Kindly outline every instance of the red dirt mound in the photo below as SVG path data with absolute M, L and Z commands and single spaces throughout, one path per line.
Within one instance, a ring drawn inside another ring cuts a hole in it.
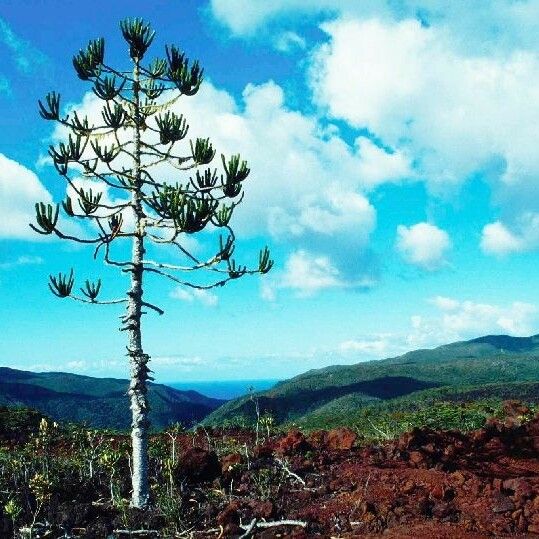
M 288 470 L 304 480 L 305 486 L 298 481 L 277 500 L 274 513 L 283 518 L 303 520 L 309 524 L 305 530 L 280 530 L 281 537 L 293 533 L 313 537 L 339 537 L 448 538 L 470 538 L 496 536 L 516 536 L 529 537 L 539 533 L 539 416 L 527 424 L 490 422 L 486 428 L 466 434 L 452 431 L 438 432 L 427 429 L 416 429 L 389 443 L 360 449 L 335 450 L 343 445 L 351 445 L 347 436 L 332 436 L 318 431 L 308 439 L 296 431 L 265 445 L 267 455 L 270 444 L 276 455 L 287 454 Z M 252 511 L 244 511 L 244 520 L 256 516 Z M 247 474 L 242 481 L 250 482 Z

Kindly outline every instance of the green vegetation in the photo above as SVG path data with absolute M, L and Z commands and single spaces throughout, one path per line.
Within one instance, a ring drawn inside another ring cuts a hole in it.
M 353 394 L 333 401 L 296 421 L 293 424 L 306 430 L 329 429 L 344 425 L 351 427 L 366 441 L 377 441 L 394 438 L 416 427 L 429 427 L 436 430 L 457 430 L 466 431 L 481 428 L 489 417 L 502 418 L 504 414 L 503 405 L 504 401 L 514 398 L 528 406 L 533 410 L 539 411 L 539 383 L 518 383 L 505 385 L 492 384 L 478 388 L 462 389 L 444 388 L 423 391 L 402 397 L 384 401 L 358 402 Z M 293 423 L 289 423 L 282 426 L 286 428 Z
M 45 537 L 51 522 L 61 522 L 67 518 L 67 524 L 73 526 L 77 519 L 92 519 L 91 514 L 87 514 L 90 506 L 97 517 L 95 530 L 91 537 L 107 537 L 101 520 L 108 515 L 110 519 L 114 518 L 117 527 L 130 524 L 129 500 L 130 490 L 129 456 L 130 442 L 127 436 L 114 435 L 107 432 L 73 426 L 59 425 L 41 416 L 37 428 L 34 421 L 36 413 L 26 410 L 5 409 L 0 411 L 0 514 L 9 517 L 13 531 L 10 537 Z M 163 523 L 163 529 L 172 535 L 180 530 L 182 515 L 182 496 L 173 475 L 174 468 L 171 462 L 170 444 L 165 443 L 164 439 L 156 439 L 150 455 L 151 469 L 151 487 L 156 499 L 169 498 L 167 521 Z M 13 439 L 12 435 L 17 433 L 4 429 L 9 424 L 24 425 L 24 430 L 30 435 Z M 103 507 L 103 515 L 99 515 L 99 507 Z M 21 530 L 20 536 L 14 530 Z
M 130 425 L 130 418 L 126 411 L 126 394 L 129 384 L 128 380 L 105 378 L 96 378 L 66 373 L 36 373 L 5 368 L 0 368 L 0 406 L 21 406 L 35 409 L 57 421 L 84 423 L 91 427 L 127 430 Z M 150 420 L 155 429 L 162 429 L 176 422 L 191 426 L 222 404 L 222 400 L 209 398 L 194 391 L 180 391 L 164 385 L 149 383 Z
M 260 414 L 270 413 L 280 425 L 296 424 L 309 428 L 324 428 L 342 425 L 356 425 L 363 410 L 370 409 L 380 414 L 412 411 L 418 407 L 429 406 L 439 402 L 462 403 L 473 401 L 487 401 L 500 402 L 505 399 L 518 399 L 531 403 L 539 402 L 539 336 L 520 338 L 504 336 L 488 336 L 469 341 L 450 344 L 431 350 L 417 350 L 396 358 L 366 362 L 348 366 L 333 366 L 308 372 L 278 384 L 272 389 L 228 402 L 208 416 L 203 423 L 209 425 L 235 424 L 252 425 L 256 422 L 256 410 L 253 402 L 257 400 Z

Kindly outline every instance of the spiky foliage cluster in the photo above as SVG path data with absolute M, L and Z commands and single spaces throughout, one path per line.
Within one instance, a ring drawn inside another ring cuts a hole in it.
M 247 274 L 268 272 L 273 264 L 267 248 L 262 249 L 256 268 L 250 269 L 234 261 L 235 237 L 229 223 L 236 207 L 243 199 L 243 184 L 251 171 L 240 155 L 220 156 L 220 163 L 214 165 L 216 150 L 209 138 L 190 139 L 187 119 L 173 110 L 180 96 L 194 96 L 200 88 L 204 73 L 197 61 L 192 62 L 177 46 L 166 46 L 164 56 L 145 65 L 143 61 L 156 34 L 142 19 L 127 19 L 119 24 L 133 64 L 133 70 L 121 71 L 110 67 L 105 61 L 105 43 L 102 38 L 93 40 L 73 58 L 73 65 L 79 78 L 90 83 L 94 94 L 103 102 L 100 119 L 81 117 L 75 110 L 62 116 L 61 95 L 51 91 L 39 105 L 39 112 L 44 119 L 61 124 L 68 133 L 65 141 L 49 148 L 49 155 L 59 175 L 65 178 L 70 188 L 64 201 L 58 204 L 36 204 L 36 225 L 30 225 L 40 234 L 56 234 L 59 238 L 95 245 L 94 257 L 101 251 L 107 263 L 129 272 L 132 261 L 113 260 L 110 246 L 118 240 L 141 235 L 152 243 L 173 245 L 187 258 L 186 266 L 178 266 L 144 259 L 142 270 L 159 274 L 181 285 L 198 288 L 212 288 Z M 102 281 L 93 284 L 87 281 L 81 297 L 73 296 L 74 277 L 72 272 L 50 278 L 49 286 L 56 295 L 97 304 Z M 221 230 L 215 255 L 202 261 L 188 250 L 182 238 L 212 227 Z M 60 209 L 68 218 L 92 220 L 98 233 L 93 237 L 77 237 L 61 231 Z M 131 210 L 137 215 L 136 226 L 129 229 L 123 216 Z M 212 281 L 195 279 L 196 270 L 207 270 L 215 277 Z M 80 178 L 101 183 L 104 189 L 84 188 Z M 104 196 L 105 189 L 111 196 Z

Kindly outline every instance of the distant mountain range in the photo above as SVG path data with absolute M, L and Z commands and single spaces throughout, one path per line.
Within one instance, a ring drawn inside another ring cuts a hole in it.
M 398 357 L 347 365 L 339 365 L 313 370 L 277 384 L 270 389 L 228 401 L 207 397 L 195 391 L 178 390 L 161 384 L 150 384 L 151 425 L 158 430 L 178 421 L 188 427 L 200 422 L 207 425 L 245 424 L 252 425 L 256 415 L 253 398 L 257 398 L 261 414 L 270 413 L 279 425 L 294 423 L 311 429 L 350 424 L 367 408 L 377 411 L 413 409 L 442 401 L 466 402 L 476 400 L 513 398 L 531 402 L 539 402 L 539 335 L 522 338 L 499 335 L 493 335 L 445 345 L 437 348 L 412 351 Z M 36 373 L 0 367 L 0 406 L 21 406 L 36 409 L 57 420 L 85 423 L 94 427 L 127 429 L 131 423 L 127 396 L 128 380 L 99 378 L 56 372 Z
M 483 399 L 506 399 L 513 398 L 539 402 L 539 335 L 521 338 L 504 335 L 491 335 L 471 340 L 449 344 L 433 349 L 423 349 L 407 353 L 398 357 L 343 366 L 334 366 L 310 371 L 278 384 L 269 390 L 256 393 L 261 414 L 269 412 L 279 424 L 290 423 L 315 428 L 354 423 L 354 417 L 365 407 L 385 405 L 401 409 L 413 406 L 425 406 L 440 400 L 465 401 Z M 228 402 L 210 414 L 203 422 L 208 425 L 243 423 L 252 424 L 255 416 L 255 406 L 251 395 Z
M 29 407 L 40 411 L 56 420 L 85 423 L 92 427 L 126 429 L 130 426 L 130 413 L 127 394 L 128 380 L 108 378 L 97 378 L 59 372 L 51 372 L 37 373 L 0 367 L 0 405 Z M 198 422 L 226 401 L 210 398 L 195 391 L 182 391 L 164 385 L 151 383 L 149 388 L 150 416 L 152 427 L 159 429 L 179 421 L 186 426 L 190 426 Z

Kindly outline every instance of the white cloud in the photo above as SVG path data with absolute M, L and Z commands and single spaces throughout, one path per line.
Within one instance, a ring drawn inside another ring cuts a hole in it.
M 500 220 L 487 225 L 483 228 L 481 240 L 481 248 L 486 254 L 502 255 L 522 251 L 525 246 L 523 240 L 511 232 Z
M 390 348 L 390 340 L 391 336 L 374 336 L 376 337 L 362 339 L 358 340 L 354 339 L 342 342 L 339 346 L 339 350 L 344 353 L 359 353 L 378 358 L 381 358 L 385 356 Z
M 353 228 L 357 239 L 366 244 L 370 234 L 375 226 L 376 216 L 375 210 L 364 196 L 358 193 L 341 191 L 341 186 L 333 185 L 325 192 L 318 195 L 311 194 L 309 200 L 305 200 L 302 208 L 298 208 L 296 212 L 287 213 L 281 208 L 274 208 L 269 217 L 269 229 L 276 237 L 286 233 L 295 236 L 300 236 L 308 232 L 330 236 Z
M 171 298 L 191 303 L 197 301 L 208 307 L 215 307 L 218 303 L 218 296 L 210 291 L 202 289 L 189 289 L 181 287 L 175 287 L 170 294 Z
M 489 0 L 482 2 L 471 2 L 464 0 L 407 0 L 401 3 L 390 0 L 277 0 L 270 2 L 263 0 L 210 0 L 210 7 L 215 18 L 230 29 L 234 36 L 249 38 L 263 38 L 275 32 L 281 32 L 283 28 L 297 28 L 309 22 L 339 18 L 379 18 L 385 21 L 392 21 L 418 17 L 429 26 L 441 27 L 450 34 L 456 46 L 463 50 L 487 52 L 518 48 L 534 48 L 538 45 L 537 24 L 539 17 L 539 3 L 534 0 L 519 1 L 509 0 Z
M 315 20 L 321 13 L 328 17 L 332 17 L 342 14 L 348 15 L 382 13 L 390 14 L 390 10 L 383 0 L 363 0 L 359 2 L 355 0 L 274 0 L 270 2 L 266 0 L 210 0 L 210 6 L 214 17 L 229 28 L 234 36 L 250 38 L 264 36 L 268 33 L 264 30 L 279 31 L 282 26 L 300 25 L 306 21 Z M 298 18 L 292 20 L 293 16 Z M 282 25 L 278 23 L 285 21 Z M 272 23 L 276 24 L 272 28 Z
M 443 311 L 451 311 L 455 310 L 459 307 L 460 303 L 456 300 L 448 297 L 441 296 L 437 296 L 430 299 L 429 302 L 436 306 L 439 309 Z
M 417 266 L 423 269 L 430 271 L 436 270 L 447 264 L 446 255 L 451 246 L 451 242 L 447 233 L 434 225 L 422 222 L 409 227 L 400 224 L 397 229 L 397 235 L 396 248 L 406 262 Z
M 33 223 L 35 219 L 34 203 L 39 202 L 48 203 L 52 201 L 52 197 L 42 184 L 37 176 L 31 171 L 17 162 L 0 153 L 0 214 L 2 218 L 0 222 L 0 238 L 11 239 L 37 240 L 41 237 L 29 227 L 29 223 Z
M 505 305 L 484 303 L 468 300 L 463 301 L 445 296 L 437 296 L 426 300 L 436 309 L 431 313 L 414 314 L 410 318 L 410 326 L 408 331 L 382 334 L 367 335 L 342 342 L 337 348 L 343 359 L 357 361 L 398 356 L 408 351 L 423 348 L 430 348 L 454 342 L 470 339 L 489 334 L 509 334 L 515 336 L 528 336 L 537 332 L 537 325 L 539 321 L 539 311 L 535 305 L 516 301 Z
M 30 256 L 24 255 L 16 258 L 10 261 L 0 263 L 0 269 L 6 270 L 14 268 L 19 266 L 38 265 L 43 264 L 44 261 L 42 257 L 38 256 Z
M 286 260 L 283 270 L 274 272 L 270 277 L 264 279 L 261 285 L 261 298 L 267 301 L 274 301 L 277 297 L 277 290 L 291 290 L 299 297 L 309 297 L 323 290 L 330 289 L 366 289 L 371 288 L 376 284 L 375 280 L 365 275 L 354 279 L 351 275 L 340 270 L 334 263 L 331 258 L 323 254 L 318 254 L 300 249 L 291 253 Z
M 523 184 L 533 182 L 539 171 L 539 158 L 533 142 L 539 135 L 539 109 L 536 105 L 539 82 L 539 60 L 534 51 L 516 50 L 500 55 L 465 54 L 457 48 L 444 29 L 438 26 L 426 27 L 413 18 L 399 21 L 344 19 L 323 25 L 330 41 L 317 49 L 311 71 L 311 79 L 316 101 L 334 117 L 342 119 L 355 127 L 368 129 L 398 151 L 413 156 L 417 173 L 426 181 L 433 192 L 445 192 L 461 184 L 476 173 L 486 169 L 496 169 L 497 189 L 521 189 Z M 348 83 L 342 85 L 343 72 Z
M 303 50 L 306 46 L 306 40 L 295 32 L 287 31 L 280 34 L 276 37 L 274 45 L 276 49 L 280 51 L 285 53 L 289 53 L 295 50 L 299 49 Z
M 435 297 L 428 301 L 438 309 L 433 315 L 415 315 L 411 317 L 412 332 L 406 338 L 409 348 L 414 348 L 437 345 L 480 336 L 487 334 L 496 334 L 505 333 L 517 336 L 527 336 L 536 332 L 538 320 L 538 309 L 534 304 L 516 301 L 508 305 L 500 305 L 476 302 L 468 300 L 462 301 L 445 297 Z
M 243 112 L 228 94 L 206 84 L 196 98 L 182 103 L 182 111 L 193 124 L 193 132 L 200 136 L 211 132 L 215 145 L 227 155 L 239 151 L 248 161 L 252 171 L 245 184 L 246 198 L 236 212 L 236 224 L 243 234 L 265 233 L 269 230 L 276 236 L 292 232 L 297 236 L 321 227 L 312 223 L 312 214 L 323 214 L 327 233 L 345 232 L 351 220 L 361 220 L 356 233 L 365 236 L 371 233 L 374 212 L 360 191 L 372 181 L 363 177 L 360 149 L 347 145 L 334 129 L 322 129 L 316 119 L 288 109 L 284 103 L 284 91 L 272 81 L 259 86 L 247 85 L 243 93 L 244 106 Z
M 265 1 L 237 0 L 211 0 L 211 8 L 215 17 L 225 23 L 235 35 L 241 35 L 243 34 L 250 35 L 254 34 L 265 20 L 273 17 L 286 7 L 287 0 L 280 0 L 269 2 Z
M 151 359 L 153 364 L 166 367 L 175 366 L 175 367 L 179 366 L 188 367 L 199 366 L 205 364 L 206 362 L 204 359 L 198 356 L 158 356 Z
M 536 250 L 539 248 L 539 213 L 532 211 L 523 211 L 522 213 L 515 215 L 509 226 L 499 220 L 488 224 L 482 229 L 481 244 L 482 251 L 487 254 L 491 254 L 500 256 L 512 253 Z
M 360 174 L 366 188 L 373 188 L 381 184 L 391 182 L 397 182 L 407 178 L 412 178 L 416 176 L 411 167 L 411 160 L 404 152 L 400 151 L 388 152 L 376 145 L 369 139 L 365 137 L 359 137 L 355 140 L 358 153 L 361 158 L 360 167 Z
M 534 142 L 539 136 L 539 67 L 537 22 L 539 15 L 539 2 L 503 0 L 483 2 L 411 0 L 405 2 L 340 0 L 279 0 L 269 3 L 262 0 L 210 0 L 213 15 L 239 37 L 274 40 L 285 32 L 298 33 L 309 24 L 321 24 L 328 40 L 316 48 L 311 58 L 310 80 L 316 103 L 332 117 L 344 120 L 354 128 L 365 129 L 394 150 L 369 167 L 370 151 L 376 153 L 377 147 L 367 138 L 363 144 L 361 169 L 366 185 L 377 186 L 380 172 L 381 182 L 398 181 L 406 177 L 425 180 L 430 192 L 437 195 L 453 193 L 467 180 L 482 174 L 491 182 L 493 200 L 501 211 L 501 220 L 487 225 L 483 231 L 482 246 L 484 252 L 497 255 L 539 248 L 539 227 L 528 218 L 539 213 L 538 181 L 539 157 Z M 406 172 L 413 162 L 414 175 Z M 391 165 L 398 176 L 392 180 Z
M 295 290 L 302 295 L 310 295 L 322 289 L 340 287 L 342 283 L 338 269 L 334 267 L 328 257 L 313 255 L 301 250 L 292 254 L 287 260 L 281 286 Z

